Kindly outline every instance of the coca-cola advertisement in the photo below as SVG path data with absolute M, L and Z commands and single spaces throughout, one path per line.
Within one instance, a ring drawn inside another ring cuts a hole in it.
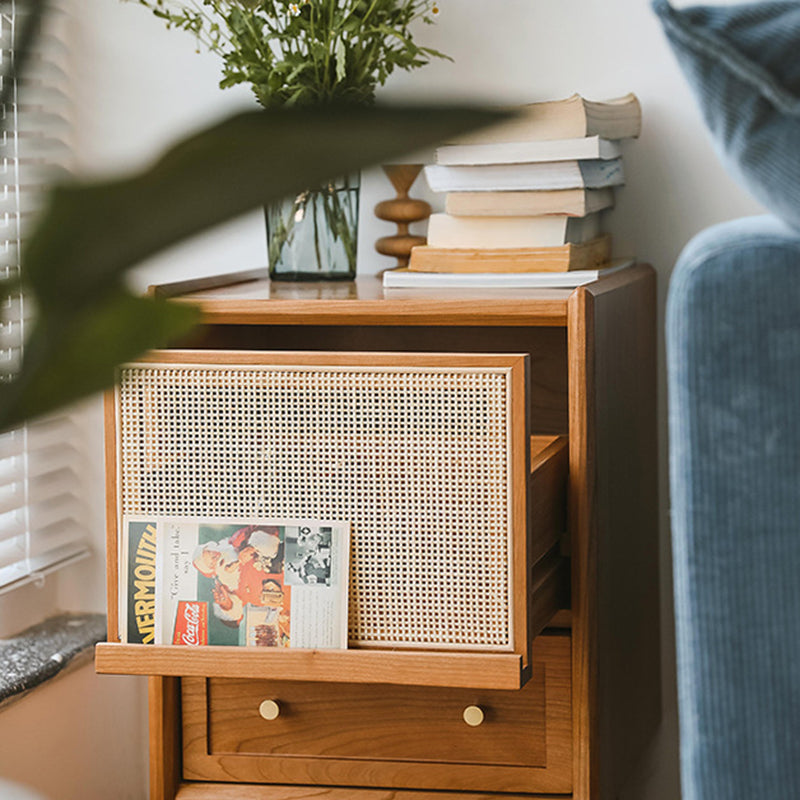
M 208 603 L 195 601 L 178 601 L 173 638 L 173 644 L 196 646 L 208 644 Z
M 145 641 L 130 620 L 135 620 L 135 609 L 149 610 L 148 641 L 158 644 L 173 644 L 189 646 L 220 645 L 267 647 L 340 648 L 347 647 L 347 595 L 350 529 L 348 523 L 313 520 L 229 520 L 170 518 L 145 519 L 126 517 L 123 523 L 123 551 L 135 555 L 134 539 L 144 544 L 143 563 L 121 571 L 125 585 L 120 587 L 122 607 L 128 609 L 127 641 Z M 137 566 L 149 576 L 147 608 L 143 605 L 142 582 L 135 579 Z

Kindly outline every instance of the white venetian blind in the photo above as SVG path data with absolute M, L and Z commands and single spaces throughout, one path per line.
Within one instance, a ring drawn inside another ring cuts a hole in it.
M 19 429 L 0 434 L 0 594 L 84 557 L 88 552 L 80 483 L 81 438 L 76 419 L 67 412 L 30 423 Z M 69 168 L 70 140 L 69 108 L 65 70 L 66 52 L 63 33 L 68 19 L 64 2 L 50 2 L 42 31 L 35 39 L 20 79 L 9 78 L 8 101 L 2 108 L 2 133 L 0 137 L 0 170 L 3 179 L 0 200 L 0 268 L 3 276 L 14 277 L 20 273 L 20 248 L 42 198 L 44 185 L 59 171 Z M 26 328 L 32 313 L 24 295 L 3 298 L 0 331 L 0 379 L 7 380 L 20 362 Z M 15 0 L 0 3 L 0 48 L 3 75 L 7 75 L 21 38 L 26 4 Z

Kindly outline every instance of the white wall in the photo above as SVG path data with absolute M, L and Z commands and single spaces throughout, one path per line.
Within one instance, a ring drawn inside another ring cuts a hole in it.
M 450 54 L 455 62 L 435 61 L 419 72 L 394 74 L 381 94 L 383 99 L 454 100 L 511 103 L 563 97 L 577 91 L 595 100 L 635 91 L 643 104 L 644 120 L 642 137 L 625 148 L 628 187 L 618 193 L 618 205 L 609 222 L 618 254 L 634 253 L 655 264 L 663 274 L 691 234 L 713 222 L 757 209 L 729 179 L 715 161 L 695 107 L 646 0 L 443 0 L 437 25 L 420 27 L 418 40 Z M 102 170 L 133 166 L 154 156 L 166 143 L 234 109 L 254 106 L 246 87 L 220 91 L 217 58 L 196 51 L 192 36 L 167 30 L 136 3 L 113 0 L 80 0 L 80 156 L 86 169 Z M 266 263 L 263 223 L 260 210 L 248 217 L 156 259 L 140 271 L 139 282 L 253 268 Z M 393 231 L 393 226 L 372 217 L 374 202 L 394 195 L 382 173 L 372 171 L 365 176 L 361 207 L 359 272 L 374 272 L 392 263 L 373 251 L 374 239 Z M 411 193 L 431 198 L 420 178 Z
M 10 780 L 38 790 L 47 800 L 144 800 L 147 795 L 146 739 L 147 709 L 146 682 L 138 678 L 96 675 L 91 663 L 45 684 L 0 712 L 0 797 L 4 797 L 2 779 Z
M 576 91 L 595 100 L 635 91 L 643 105 L 642 138 L 625 146 L 628 186 L 621 191 L 609 224 L 617 254 L 633 254 L 657 267 L 660 283 L 660 310 L 672 264 L 684 244 L 696 232 L 713 223 L 760 210 L 725 174 L 714 157 L 697 110 L 645 0 L 441 0 L 438 25 L 420 29 L 419 41 L 451 54 L 455 63 L 437 62 L 417 73 L 394 75 L 382 98 L 451 99 L 513 103 L 564 97 Z M 96 172 L 132 167 L 154 156 L 165 144 L 231 110 L 253 105 L 245 88 L 223 92 L 217 88 L 218 64 L 212 56 L 195 53 L 194 41 L 184 33 L 168 32 L 136 4 L 112 0 L 77 0 L 79 158 L 87 171 Z M 262 213 L 257 212 L 149 262 L 137 272 L 136 284 L 259 267 L 266 263 Z M 632 800 L 673 800 L 677 795 L 676 723 L 668 545 L 663 377 L 661 396 L 661 448 L 664 677 L 665 716 L 659 740 L 624 795 Z M 141 683 L 116 680 L 114 735 L 105 744 L 83 740 L 58 743 L 60 757 L 101 770 L 112 763 L 117 731 L 131 721 L 131 730 L 139 732 L 135 698 L 141 698 Z M 371 273 L 391 264 L 372 250 L 374 239 L 392 232 L 392 227 L 371 217 L 374 203 L 393 194 L 382 174 L 372 171 L 363 177 L 358 271 Z M 64 605 L 102 606 L 102 564 L 85 565 L 80 581 L 61 586 Z M 54 698 L 53 720 L 70 722 L 79 711 L 69 708 L 68 697 Z M 104 800 L 108 796 L 94 784 L 80 795 L 87 800 Z M 11 709 L 23 727 L 32 698 Z M 108 709 L 102 703 L 88 708 L 91 718 L 102 718 Z M 418 182 L 411 193 L 439 202 Z M 132 751 L 145 748 L 144 737 L 127 742 Z M 102 499 L 98 490 L 92 500 L 102 515 Z M 74 781 L 84 780 L 86 772 L 69 772 Z M 75 690 L 95 692 L 84 680 Z

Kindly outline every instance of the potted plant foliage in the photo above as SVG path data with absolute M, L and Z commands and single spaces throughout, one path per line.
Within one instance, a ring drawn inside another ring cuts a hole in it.
M 432 57 L 447 57 L 435 50 L 415 44 L 411 31 L 412 22 L 432 23 L 439 10 L 434 0 L 237 0 L 137 0 L 169 26 L 193 34 L 200 45 L 219 55 L 222 61 L 222 88 L 249 83 L 258 103 L 266 109 L 282 107 L 366 106 L 374 104 L 376 90 L 395 69 L 412 70 L 426 65 Z M 271 278 L 288 280 L 352 279 L 356 270 L 359 175 L 355 172 L 307 189 L 266 207 L 269 265 Z

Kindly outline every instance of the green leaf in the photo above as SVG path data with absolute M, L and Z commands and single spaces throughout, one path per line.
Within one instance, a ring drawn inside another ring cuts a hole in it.
M 121 290 L 110 293 L 100 302 L 77 313 L 42 318 L 25 344 L 24 368 L 12 383 L 0 383 L 0 430 L 11 428 L 30 418 L 51 412 L 66 404 L 106 388 L 114 383 L 116 366 L 137 357 L 147 350 L 163 345 L 199 322 L 199 310 L 191 305 L 133 296 Z
M 23 275 L 44 314 L 82 304 L 116 284 L 127 269 L 171 245 L 259 206 L 371 164 L 376 164 L 448 139 L 461 132 L 504 119 L 504 114 L 467 108 L 361 108 L 348 106 L 247 112 L 235 116 L 178 144 L 144 173 L 106 182 L 62 185 L 52 192 L 48 204 L 23 253 Z
M 365 166 L 401 157 L 405 153 L 446 140 L 463 131 L 499 121 L 508 115 L 467 108 L 373 108 L 328 106 L 293 110 L 282 109 L 255 111 L 234 116 L 179 143 L 144 172 L 104 182 L 65 184 L 54 188 L 23 252 L 22 262 L 23 288 L 38 308 L 38 320 L 26 343 L 21 371 L 12 382 L 0 384 L 0 431 L 112 385 L 116 365 L 171 341 L 199 319 L 195 308 L 132 296 L 122 288 L 124 275 L 132 266 L 170 246 L 258 206 L 273 202 Z

